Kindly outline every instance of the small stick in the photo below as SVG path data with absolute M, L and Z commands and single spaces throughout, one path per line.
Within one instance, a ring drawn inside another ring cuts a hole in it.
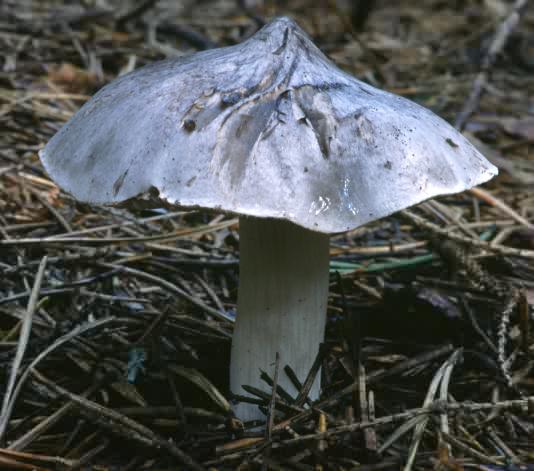
M 59 338 L 52 344 L 40 353 L 28 366 L 25 371 L 21 374 L 17 384 L 7 404 L 5 412 L 2 413 L 0 425 L 0 428 L 4 433 L 15 402 L 22 387 L 29 375 L 39 362 L 43 360 L 50 353 L 60 346 L 85 332 L 108 323 L 115 319 L 112 317 L 108 317 L 97 321 L 81 325 Z
M 452 233 L 448 230 L 444 229 L 439 226 L 408 210 L 404 210 L 399 212 L 405 217 L 415 224 L 452 240 L 492 252 L 500 253 L 501 255 L 505 255 L 529 258 L 534 258 L 534 250 L 517 249 L 497 244 L 493 245 L 481 240 L 476 239 Z
M 290 365 L 285 365 L 283 369 L 286 375 L 296 389 L 300 391 L 301 390 L 303 385 L 302 384 L 294 371 L 291 367 Z
M 0 242 L 0 246 L 10 246 L 37 245 L 41 246 L 54 245 L 99 245 L 120 244 L 138 242 L 150 242 L 157 241 L 161 243 L 166 242 L 171 242 L 182 237 L 193 236 L 197 236 L 235 225 L 236 219 L 231 220 L 225 221 L 212 226 L 206 225 L 193 228 L 187 228 L 151 236 L 129 237 L 111 237 L 107 238 L 101 237 L 97 238 L 85 237 L 73 237 L 73 233 L 69 235 L 68 233 L 60 237 L 52 236 L 41 238 L 29 238 L 2 240 Z
M 534 224 L 531 223 L 525 218 L 519 214 L 512 208 L 503 201 L 496 198 L 488 192 L 479 187 L 475 187 L 468 190 L 472 195 L 479 199 L 500 210 L 513 219 L 519 223 L 525 226 L 530 229 L 534 229 Z
M 526 8 L 529 0 L 516 0 L 508 16 L 502 21 L 497 30 L 490 46 L 482 62 L 481 69 L 476 78 L 473 84 L 471 92 L 462 110 L 454 123 L 456 128 L 461 130 L 469 118 L 477 108 L 484 89 L 486 85 L 489 72 L 495 61 L 497 56 L 503 48 L 510 35 L 516 27 L 522 14 Z
M 323 349 L 319 347 L 319 350 L 312 366 L 295 401 L 295 406 L 302 407 L 308 398 L 309 392 L 314 382 L 321 365 L 323 357 Z
M 103 263 L 101 262 L 96 264 L 99 266 L 115 269 L 126 274 L 154 282 L 166 290 L 179 296 L 185 299 L 203 310 L 207 313 L 222 321 L 233 323 L 234 319 L 225 313 L 219 311 L 205 304 L 197 298 L 191 295 L 174 284 L 162 278 L 144 271 L 120 265 L 109 263 Z
M 427 352 L 420 356 L 402 363 L 393 367 L 389 370 L 385 372 L 381 372 L 375 375 L 369 375 L 368 380 L 369 385 L 373 381 L 377 381 L 391 374 L 396 374 L 407 369 L 407 364 L 411 368 L 423 363 L 437 358 L 452 351 L 453 347 L 451 345 L 447 345 L 429 353 Z M 355 391 L 358 386 L 358 382 L 356 381 L 333 394 L 328 398 L 314 404 L 314 407 L 323 409 L 335 403 L 341 398 Z M 310 409 L 311 410 L 306 410 L 291 418 L 276 425 L 275 429 L 282 429 L 288 425 L 295 422 L 307 419 L 314 411 Z
M 370 384 L 383 381 L 385 378 L 405 372 L 423 364 L 433 361 L 449 353 L 453 350 L 453 346 L 451 344 L 447 344 L 432 351 L 426 351 L 414 357 L 401 361 L 385 371 L 379 371 L 375 373 L 371 373 L 367 375 L 367 383 Z
M 247 385 L 242 385 L 243 390 L 263 400 L 259 403 L 263 405 L 269 402 L 271 396 L 266 392 L 260 389 L 253 386 Z M 283 401 L 282 398 L 277 396 L 276 407 L 277 409 L 285 412 L 294 413 L 299 413 L 303 411 L 302 407 L 299 407 L 293 404 L 288 404 Z M 241 400 L 241 395 L 234 395 L 234 398 L 239 398 L 240 402 L 255 403 L 250 400 Z M 249 397 L 247 399 L 255 399 Z
M 75 471 L 81 469 L 85 465 L 92 461 L 94 458 L 108 447 L 110 442 L 109 439 L 104 439 L 102 444 L 98 445 L 84 454 L 70 467 L 69 467 L 68 471 Z
M 267 424 L 267 432 L 266 434 L 267 440 L 271 440 L 272 435 L 272 431 L 274 423 L 274 419 L 277 391 L 278 378 L 279 368 L 279 361 L 280 359 L 279 354 L 277 351 L 275 362 L 275 369 L 274 374 L 272 391 L 271 398 L 269 406 L 269 416 Z
M 278 395 L 283 399 L 290 404 L 294 403 L 294 398 L 283 388 L 279 385 L 275 386 L 274 382 L 264 370 L 260 370 L 260 379 L 264 381 L 268 385 L 275 390 L 277 395 Z
M 443 364 L 435 374 L 431 382 L 424 400 L 423 407 L 427 407 L 434 402 L 434 398 L 440 385 L 445 379 L 446 376 L 450 377 L 450 371 L 457 361 L 461 351 L 456 349 L 452 354 Z M 407 460 L 403 471 L 411 471 L 415 461 L 415 457 L 430 417 L 426 417 L 425 419 L 415 425 Z M 446 413 L 444 412 L 439 415 L 441 417 Z
M 467 445 L 460 440 L 449 434 L 441 431 L 441 436 L 445 442 L 458 449 L 466 455 L 470 456 L 476 460 L 482 463 L 490 464 L 495 465 L 501 465 L 504 463 L 502 461 L 489 458 L 485 453 L 482 453 Z
M 10 458 L 2 456 L 0 456 L 0 466 L 5 469 L 13 469 L 33 471 L 52 471 L 52 468 L 45 468 L 31 464 L 27 464 L 22 462 L 15 459 Z
M 279 370 L 280 356 L 278 352 L 276 352 L 275 357 L 275 366 L 271 396 L 268 411 L 268 415 L 267 426 L 265 435 L 266 443 L 271 443 L 272 439 L 272 432 L 274 424 L 275 411 L 276 407 L 277 387 Z M 264 458 L 268 459 L 263 462 L 262 469 L 266 471 L 269 467 L 267 462 L 270 454 L 270 447 L 265 449 Z
M 9 449 L 0 449 L 0 454 L 15 458 L 28 459 L 34 461 L 38 461 L 46 463 L 50 463 L 55 465 L 64 466 L 72 466 L 74 463 L 74 461 L 63 458 L 56 456 L 51 456 L 39 454 L 23 452 L 16 451 Z
M 319 433 L 323 433 L 327 431 L 327 418 L 325 413 L 321 411 L 319 413 L 317 431 Z M 317 443 L 317 451 L 322 452 L 326 449 L 328 445 L 326 440 L 322 439 L 320 439 Z
M 8 449 L 12 451 L 18 451 L 23 449 L 56 424 L 61 419 L 73 409 L 75 403 L 69 402 L 65 402 L 60 408 L 40 422 L 34 427 L 23 435 L 10 443 Z M 83 397 L 88 396 L 96 391 L 101 386 L 100 382 L 97 382 L 80 394 Z
M 31 329 L 33 316 L 36 310 L 42 282 L 48 257 L 44 256 L 41 260 L 28 303 L 25 316 L 23 320 L 16 353 L 11 370 L 2 405 L 0 423 L 0 440 L 2 440 L 4 434 L 9 420 L 11 410 L 10 403 L 13 395 L 16 380 L 25 352 L 29 340 Z
M 459 412 L 474 413 L 487 410 L 492 410 L 496 409 L 501 411 L 509 409 L 526 408 L 530 403 L 534 404 L 534 396 L 523 399 L 507 400 L 499 402 L 474 403 L 469 401 L 461 403 L 443 403 L 440 401 L 435 401 L 427 406 L 420 408 L 410 409 L 399 413 L 381 417 L 373 421 L 362 422 L 358 422 L 329 429 L 327 432 L 304 435 L 286 440 L 282 440 L 278 443 L 289 446 L 312 440 L 317 440 L 324 438 L 371 427 L 377 427 L 405 421 L 419 415 L 440 414 L 446 411 L 450 413 Z
M 63 396 L 73 403 L 80 413 L 89 420 L 98 424 L 116 434 L 150 447 L 166 450 L 172 456 L 177 458 L 191 469 L 197 471 L 204 471 L 204 468 L 179 448 L 172 442 L 162 438 L 145 426 L 110 409 L 76 394 L 72 393 L 49 380 L 33 368 L 32 373 L 37 380 L 45 385 L 57 394 Z
M 529 314 L 529 303 L 527 297 L 526 291 L 521 289 L 518 305 L 519 318 L 519 322 L 521 337 L 521 346 L 524 352 L 528 355 L 531 343 L 530 317 Z
M 360 421 L 368 421 L 372 420 L 369 413 L 370 404 L 369 404 L 367 390 L 367 380 L 365 366 L 359 361 L 357 367 L 359 388 L 358 386 L 359 411 Z M 376 431 L 371 427 L 364 430 L 364 444 L 366 451 L 370 456 L 376 452 Z

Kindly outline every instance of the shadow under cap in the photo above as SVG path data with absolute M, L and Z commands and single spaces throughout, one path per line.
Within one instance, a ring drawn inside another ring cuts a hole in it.
M 498 171 L 454 128 L 430 111 L 408 100 L 372 87 L 341 71 L 312 43 L 307 34 L 288 18 L 277 18 L 241 44 L 154 63 L 119 78 L 103 88 L 77 112 L 40 153 L 45 168 L 59 185 L 82 201 L 100 204 L 117 204 L 146 193 L 153 188 L 165 204 L 226 211 L 252 216 L 284 219 L 317 232 L 334 233 L 351 229 L 437 195 L 459 192 L 486 181 Z

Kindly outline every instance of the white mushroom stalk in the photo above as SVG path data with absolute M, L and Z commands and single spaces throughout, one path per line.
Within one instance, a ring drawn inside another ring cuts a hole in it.
M 314 45 L 306 33 L 288 18 L 277 18 L 241 44 L 162 61 L 124 75 L 102 89 L 78 111 L 39 153 L 46 170 L 57 183 L 79 200 L 100 204 L 121 204 L 140 197 L 148 204 L 223 211 L 253 218 L 242 220 L 242 254 L 237 323 L 231 364 L 233 392 L 242 392 L 241 384 L 264 387 L 258 376 L 261 367 L 269 372 L 276 353 L 303 378 L 315 356 L 324 331 L 327 278 L 327 235 L 347 231 L 438 195 L 459 192 L 488 180 L 498 172 L 459 132 L 429 110 L 399 96 L 376 89 L 340 70 Z M 258 417 L 257 407 L 241 405 L 237 410 L 242 418 Z M 291 386 L 281 374 L 281 384 L 291 391 Z M 317 382 L 311 394 L 316 398 L 319 386 Z
M 276 355 L 278 352 L 280 369 L 278 385 L 295 397 L 298 391 L 283 371 L 284 365 L 289 365 L 303 383 L 312 365 L 324 336 L 329 279 L 329 236 L 300 227 L 286 221 L 243 217 L 240 220 L 240 279 L 238 299 L 238 315 L 233 336 L 230 378 L 231 389 L 235 394 L 250 395 L 240 386 L 251 385 L 268 392 L 269 386 L 260 380 L 260 370 L 264 371 L 273 379 Z M 236 415 L 244 421 L 265 418 L 258 407 L 242 402 L 235 409 Z M 317 377 L 308 396 L 313 400 L 318 398 L 320 381 Z

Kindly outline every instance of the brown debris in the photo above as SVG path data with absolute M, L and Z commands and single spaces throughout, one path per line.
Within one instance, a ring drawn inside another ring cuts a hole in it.
M 528 58 L 534 14 L 522 1 L 461 2 L 421 1 L 315 2 L 305 0 L 236 2 L 230 0 L 110 2 L 4 0 L 0 5 L 0 354 L 2 403 L 0 469 L 82 469 L 86 470 L 203 469 L 342 470 L 415 469 L 458 470 L 531 463 L 534 450 L 534 345 L 532 335 L 534 296 L 533 102 L 534 80 Z M 292 14 L 337 63 L 368 82 L 418 101 L 464 129 L 467 136 L 502 170 L 498 180 L 466 194 L 442 198 L 331 239 L 331 268 L 338 273 L 330 288 L 328 335 L 307 378 L 296 378 L 289 365 L 280 364 L 276 374 L 289 376 L 301 394 L 293 398 L 278 386 L 278 377 L 263 376 L 273 393 L 256 392 L 251 400 L 270 417 L 266 432 L 232 417 L 227 383 L 230 340 L 237 293 L 238 243 L 237 220 L 230 215 L 147 209 L 101 208 L 77 203 L 48 180 L 36 153 L 102 83 L 159 58 L 237 42 L 253 33 L 268 17 Z M 324 395 L 313 404 L 308 398 L 309 387 L 320 373 Z

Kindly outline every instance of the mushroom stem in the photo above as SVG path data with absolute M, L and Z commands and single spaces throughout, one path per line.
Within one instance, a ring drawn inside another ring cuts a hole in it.
M 312 365 L 324 338 L 329 276 L 329 235 L 312 231 L 282 220 L 240 217 L 240 276 L 238 296 L 238 314 L 233 337 L 230 373 L 230 388 L 235 394 L 248 395 L 241 385 L 250 385 L 268 392 L 270 388 L 260 378 L 260 369 L 273 378 L 276 353 L 280 354 L 280 368 L 289 365 L 303 383 Z M 265 418 L 256 405 L 240 403 L 234 409 L 236 416 L 245 421 Z M 277 384 L 293 396 L 298 392 L 285 374 L 281 373 Z M 316 399 L 319 394 L 319 378 L 316 379 L 310 393 L 310 399 Z

